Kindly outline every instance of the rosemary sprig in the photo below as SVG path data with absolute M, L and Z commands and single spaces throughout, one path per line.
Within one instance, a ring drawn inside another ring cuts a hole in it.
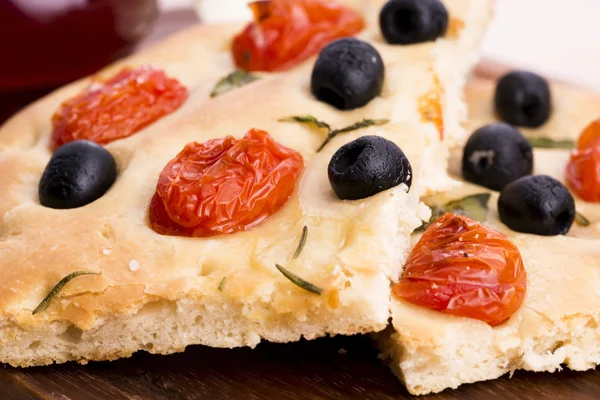
M 295 122 L 313 125 L 319 128 L 327 129 L 327 136 L 324 142 L 319 147 L 315 152 L 320 152 L 333 138 L 339 134 L 353 131 L 371 126 L 376 126 L 385 124 L 389 122 L 389 119 L 365 119 L 344 128 L 332 130 L 330 125 L 317 119 L 313 116 L 309 115 L 302 115 L 298 116 L 293 116 L 279 119 L 280 122 Z
M 224 288 L 227 282 L 227 277 L 223 277 L 218 287 L 219 291 L 223 291 Z
M 236 88 L 241 87 L 260 78 L 247 72 L 243 70 L 236 70 L 230 74 L 220 80 L 215 86 L 210 95 L 210 97 L 215 97 Z
M 316 152 L 320 152 L 334 137 L 341 133 L 345 133 L 367 127 L 372 126 L 376 126 L 385 124 L 389 122 L 389 119 L 365 119 L 363 120 L 344 128 L 330 131 L 327 136 L 325 140 L 319 147 Z
M 314 294 L 321 295 L 324 290 L 292 273 L 280 265 L 276 263 L 276 268 L 287 278 L 293 283 L 301 288 Z
M 313 125 L 318 128 L 324 128 L 330 131 L 331 129 L 330 125 L 324 122 L 317 119 L 313 116 L 309 115 L 302 115 L 300 116 L 293 116 L 279 119 L 278 122 L 295 122 Z
M 299 244 L 292 258 L 292 260 L 294 260 L 298 258 L 302 251 L 305 245 L 307 239 L 308 233 L 308 227 L 304 225 L 302 232 Z
M 49 303 L 58 293 L 68 283 L 73 279 L 79 276 L 88 275 L 100 275 L 100 273 L 96 272 L 80 271 L 76 271 L 66 276 L 58 282 L 48 294 L 37 307 L 33 310 L 32 315 L 35 315 L 42 311 L 46 309 Z
M 334 136 L 340 133 L 344 133 L 352 131 L 371 126 L 377 126 L 386 124 L 391 120 L 387 119 L 363 119 L 363 120 L 341 129 L 339 129 L 332 131 L 331 135 Z
M 536 148 L 553 149 L 574 149 L 575 145 L 574 141 L 570 140 L 556 140 L 544 137 L 529 137 L 528 139 L 532 147 Z
M 590 226 L 591 223 L 590 222 L 585 216 L 578 212 L 576 212 L 575 217 L 575 223 L 576 223 L 581 226 L 586 227 Z

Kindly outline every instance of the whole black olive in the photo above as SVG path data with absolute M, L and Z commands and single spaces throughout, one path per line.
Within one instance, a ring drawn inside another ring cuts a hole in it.
M 381 32 L 384 38 L 388 43 L 405 45 L 433 41 L 444 35 L 447 29 L 449 20 L 448 12 L 443 3 L 439 0 L 390 0 L 383 7 L 380 13 L 379 19 Z
M 314 66 L 311 79 L 311 90 L 314 96 L 321 101 L 341 110 L 349 110 L 364 106 L 381 93 L 384 79 L 384 66 L 382 58 L 376 49 L 366 42 L 353 38 L 344 38 L 332 42 L 322 50 Z
M 515 181 L 510 184 L 503 189 L 498 200 L 498 211 L 500 219 L 503 223 L 513 230 L 519 232 L 547 236 L 566 234 L 575 220 L 575 204 L 572 196 L 564 185 L 552 177 L 544 175 L 528 176 Z
M 403 183 L 410 188 L 412 181 L 412 169 L 409 161 L 400 148 L 394 143 L 382 137 L 376 136 L 364 136 L 346 144 L 336 151 L 331 160 L 328 167 L 328 174 L 330 183 L 334 191 L 339 198 L 345 200 L 355 200 L 369 197 Z
M 39 184 L 39 195 L 40 203 L 47 207 L 58 209 L 68 209 L 80 207 L 90 203 L 101 197 L 115 182 L 117 174 L 117 168 L 115 160 L 111 154 L 101 146 L 93 142 L 84 140 L 78 140 L 65 144 L 58 148 L 52 156 L 44 171 Z
M 533 153 L 531 144 L 517 129 L 507 124 L 498 123 L 484 126 L 474 132 L 467 142 L 463 150 L 462 167 L 462 175 L 468 181 L 495 190 L 500 190 L 513 181 L 524 176 L 531 174 L 533 169 Z
M 549 86 L 546 80 L 539 76 L 533 73 L 525 71 L 514 71 L 502 77 L 498 82 L 495 93 L 495 105 L 498 116 L 504 121 L 510 124 L 518 126 L 530 127 L 534 128 L 542 125 L 548 120 L 551 113 L 551 94 Z

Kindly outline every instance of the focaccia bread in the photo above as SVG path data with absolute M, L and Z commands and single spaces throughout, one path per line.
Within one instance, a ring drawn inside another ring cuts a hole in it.
M 350 334 L 384 330 L 389 317 L 389 280 L 397 278 L 410 246 L 410 233 L 428 217 L 428 209 L 419 202 L 419 195 L 455 185 L 446 173 L 447 145 L 440 140 L 442 129 L 460 137 L 461 86 L 491 12 L 492 2 L 477 0 L 447 0 L 453 20 L 461 22 L 453 35 L 432 43 L 409 46 L 388 46 L 372 24 L 359 36 L 379 49 L 386 68 L 383 93 L 363 108 L 342 112 L 316 100 L 310 93 L 310 76 L 315 57 L 286 72 L 257 74 L 261 79 L 214 98 L 209 96 L 217 81 L 234 70 L 230 52 L 231 38 L 242 29 L 242 24 L 199 26 L 179 34 L 154 47 L 107 68 L 95 78 L 109 78 L 125 66 L 155 65 L 190 89 L 189 97 L 178 110 L 124 139 L 113 141 L 104 147 L 117 159 L 118 179 L 105 195 L 84 207 L 60 210 L 40 206 L 37 194 L 38 183 L 50 156 L 51 118 L 61 103 L 96 83 L 87 78 L 59 90 L 24 110 L 0 128 L 0 271 L 0 361 L 17 366 L 43 365 L 55 362 L 117 359 L 143 349 L 157 354 L 183 351 L 188 344 L 201 344 L 218 347 L 254 346 L 262 340 L 285 342 L 331 334 Z M 305 167 L 291 198 L 274 216 L 245 232 L 199 238 L 160 235 L 149 227 L 148 210 L 161 170 L 187 144 L 232 135 L 239 138 L 252 128 L 264 129 L 278 142 L 302 154 Z M 410 195 L 403 184 L 362 201 L 341 201 L 333 194 L 327 176 L 327 165 L 333 153 L 346 142 L 368 134 L 384 136 L 399 145 L 412 164 L 414 177 Z M 314 152 L 325 137 L 324 131 L 278 119 L 296 115 L 312 115 L 338 129 L 366 118 L 389 119 L 390 123 L 336 136 L 321 153 Z M 33 316 L 32 312 L 48 292 L 64 277 L 79 269 L 100 274 L 74 278 L 52 300 L 44 311 Z M 320 296 L 299 288 L 277 270 L 276 263 L 282 266 L 323 290 Z M 300 258 L 291 260 L 304 226 L 308 227 L 308 237 Z M 443 125 L 430 107 L 443 109 Z
M 557 112 L 551 114 L 550 119 L 544 124 L 543 129 L 520 127 L 523 134 L 529 138 L 541 137 L 556 140 L 576 140 L 581 131 L 592 121 L 598 118 L 600 107 L 600 101 L 598 93 L 566 83 L 553 82 L 551 87 L 553 107 Z M 493 98 L 495 87 L 495 81 L 486 79 L 473 78 L 466 87 L 465 91 L 469 109 L 469 115 L 466 126 L 467 131 L 471 132 L 486 124 L 500 121 L 494 110 Z M 464 140 L 469 136 L 463 136 Z
M 576 142 L 579 135 L 589 124 L 600 116 L 600 95 L 590 90 L 563 83 L 552 83 L 553 107 L 558 111 L 553 113 L 547 123 L 541 128 L 518 128 L 527 138 L 540 139 L 549 139 L 553 141 L 569 141 Z M 469 110 L 469 117 L 465 126 L 468 132 L 472 132 L 486 124 L 499 121 L 493 110 L 493 104 L 490 100 L 493 96 L 495 86 L 493 81 L 480 79 L 473 79 L 467 86 L 465 92 L 468 100 Z M 534 174 L 549 174 L 565 184 L 565 167 L 569 159 L 569 151 L 556 148 L 537 148 L 535 153 Z M 575 195 L 576 209 L 590 220 L 591 226 L 584 229 L 574 224 L 569 235 L 600 239 L 600 208 L 598 204 L 585 201 Z M 460 165 L 461 151 L 453 151 L 449 163 L 449 171 L 451 176 L 460 176 Z
M 434 50 L 436 73 L 444 89 L 442 96 L 444 135 L 445 144 L 451 149 L 463 143 L 467 136 L 463 124 L 467 119 L 467 105 L 465 101 L 465 94 L 462 89 L 466 83 L 470 72 L 480 58 L 479 53 L 472 50 L 478 48 L 488 24 L 492 18 L 495 0 L 471 1 L 467 0 L 444 1 L 450 15 L 450 19 L 446 39 L 439 40 L 444 42 L 444 46 L 439 46 Z M 380 37 L 377 26 L 380 9 L 387 0 L 345 0 L 344 2 L 364 9 L 367 20 L 371 27 L 371 34 L 374 39 Z M 461 60 L 451 67 L 447 64 L 450 59 L 456 59 Z M 431 184 L 432 191 L 440 191 L 444 188 Z
M 585 227 L 574 224 L 567 236 L 544 237 L 514 232 L 499 221 L 497 207 L 498 193 L 464 182 L 461 188 L 427 199 L 428 204 L 441 204 L 473 194 L 488 192 L 492 194 L 486 224 L 507 235 L 520 251 L 527 274 L 527 294 L 523 305 L 506 323 L 493 327 L 478 320 L 445 314 L 420 307 L 392 296 L 392 315 L 393 327 L 376 336 L 384 358 L 389 360 L 391 368 L 413 394 L 434 393 L 468 383 L 496 378 L 519 369 L 534 371 L 560 371 L 563 365 L 574 370 L 585 370 L 593 368 L 600 363 L 600 296 L 600 249 L 597 241 L 600 237 L 600 205 L 576 199 L 576 210 L 589 219 L 590 225 Z M 551 86 L 556 105 L 552 119 L 542 128 L 523 130 L 526 136 L 576 140 L 581 132 L 598 114 L 600 107 L 600 95 L 558 84 Z M 494 83 L 474 80 L 466 89 L 471 116 L 468 126 L 474 130 L 495 120 L 492 103 Z M 564 182 L 565 167 L 569 158 L 569 149 L 534 149 L 535 174 L 550 175 Z M 461 151 L 456 151 L 451 172 L 459 177 Z

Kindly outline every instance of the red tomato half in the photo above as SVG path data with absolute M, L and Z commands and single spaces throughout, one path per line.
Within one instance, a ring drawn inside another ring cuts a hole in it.
M 202 237 L 250 229 L 277 212 L 287 202 L 294 190 L 296 181 L 303 167 L 303 160 L 300 154 L 275 142 L 264 130 L 252 129 L 240 141 L 230 136 L 223 139 L 214 139 L 202 144 L 190 142 L 164 169 L 159 177 L 156 192 L 150 204 L 149 217 L 152 228 L 161 234 L 185 236 Z
M 288 69 L 317 53 L 330 42 L 339 38 L 353 35 L 361 31 L 364 27 L 363 19 L 358 13 L 347 7 L 330 0 L 269 0 L 254 2 L 250 4 L 255 20 L 233 39 L 232 50 L 235 63 L 238 67 L 247 71 L 279 71 Z
M 566 169 L 566 179 L 568 184 L 575 194 L 584 200 L 592 202 L 600 202 L 600 119 L 591 123 L 582 133 L 579 138 L 577 145 L 577 149 L 573 151 Z
M 147 66 L 134 69 L 126 68 L 106 82 L 95 83 L 91 88 L 63 103 L 52 119 L 53 129 L 51 147 L 55 149 L 68 142 L 80 139 L 90 140 L 102 144 L 130 136 L 150 124 L 179 108 L 187 98 L 189 91 L 176 80 L 167 77 L 163 71 Z
M 506 236 L 467 217 L 446 213 L 426 230 L 410 255 L 400 282 L 393 289 L 394 294 L 414 304 L 442 312 L 481 320 L 493 326 L 502 323 L 518 310 L 525 297 L 526 289 L 526 273 L 519 250 Z

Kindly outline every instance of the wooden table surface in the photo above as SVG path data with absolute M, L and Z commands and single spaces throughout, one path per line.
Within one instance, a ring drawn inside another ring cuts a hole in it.
M 289 344 L 262 343 L 255 349 L 216 349 L 199 346 L 190 346 L 185 353 L 163 356 L 139 352 L 131 358 L 110 362 L 95 362 L 84 366 L 72 363 L 57 366 L 20 369 L 0 366 L 0 399 L 15 400 L 56 399 L 66 400 L 109 399 L 167 399 L 171 400 L 188 399 L 218 399 L 247 400 L 254 399 L 301 400 L 362 399 L 366 400 L 413 399 L 377 356 L 377 352 L 367 336 L 328 338 Z M 600 370 L 579 373 L 564 371 L 556 374 L 516 372 L 512 378 L 506 376 L 497 380 L 462 386 L 457 390 L 449 390 L 437 395 L 418 397 L 422 399 L 450 400 L 459 399 L 490 400 L 499 399 L 600 399 Z M 196 21 L 195 15 L 189 10 L 162 15 L 154 31 L 141 47 L 145 47 L 162 37 Z M 485 64 L 476 70 L 480 76 L 492 77 L 502 70 L 500 66 Z
M 322 400 L 345 399 L 378 400 L 400 400 L 413 398 L 377 357 L 377 353 L 367 336 L 326 338 L 290 344 L 261 343 L 256 349 L 216 349 L 199 346 L 190 346 L 185 353 L 162 356 L 139 352 L 131 358 L 110 362 L 96 362 L 83 366 L 71 363 L 62 365 L 24 369 L 0 368 L 0 398 L 20 400 L 47 399 L 142 399 L 197 400 L 220 399 L 243 400 L 259 399 L 278 400 Z M 567 371 L 553 374 L 545 373 L 537 374 L 517 371 L 511 379 L 504 377 L 497 380 L 462 386 L 457 390 L 449 390 L 437 395 L 418 397 L 424 400 L 434 399 L 439 400 L 554 399 L 600 399 L 600 371 L 578 373 Z

